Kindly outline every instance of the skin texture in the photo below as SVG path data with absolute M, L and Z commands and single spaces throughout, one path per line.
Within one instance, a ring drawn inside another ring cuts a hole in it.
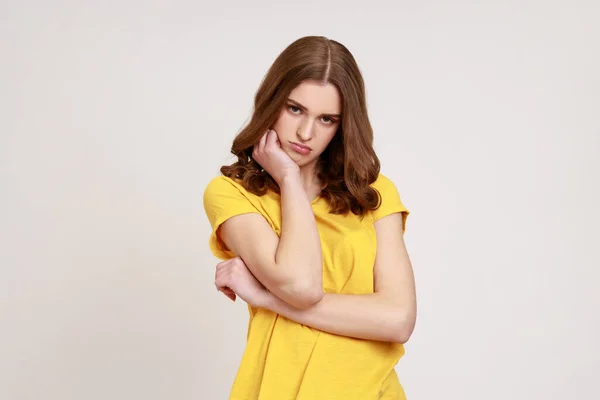
M 282 110 L 272 130 L 266 134 L 255 148 L 253 157 L 280 185 L 282 197 L 282 230 L 280 239 L 259 214 L 244 214 L 231 218 L 222 225 L 220 232 L 222 240 L 238 257 L 219 263 L 216 268 L 215 281 L 217 288 L 234 301 L 237 295 L 250 305 L 269 309 L 299 323 L 340 335 L 365 339 L 404 343 L 408 340 L 414 328 L 416 317 L 416 298 L 413 271 L 403 238 L 402 217 L 399 213 L 389 215 L 375 222 L 377 241 L 377 255 L 374 269 L 375 285 L 373 294 L 356 295 L 324 294 L 322 290 L 322 266 L 320 242 L 310 202 L 323 188 L 316 177 L 315 168 L 319 156 L 326 148 L 337 131 L 340 118 L 328 116 L 341 113 L 341 99 L 336 88 L 330 84 L 324 85 L 310 81 L 298 86 L 289 96 L 290 102 Z M 293 149 L 291 141 L 311 147 L 310 154 L 300 154 Z

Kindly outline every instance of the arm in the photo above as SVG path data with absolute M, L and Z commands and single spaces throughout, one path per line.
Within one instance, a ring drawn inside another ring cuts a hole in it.
M 277 183 L 280 189 L 282 226 L 279 238 L 256 207 L 248 207 L 247 199 L 237 190 L 227 196 L 237 198 L 239 212 L 222 220 L 214 232 L 221 247 L 225 247 L 241 259 L 252 273 L 269 291 L 295 307 L 302 308 L 309 307 L 323 298 L 322 277 L 322 255 L 320 238 L 310 202 L 302 184 L 299 165 L 282 150 L 277 133 L 270 128 L 253 147 L 252 157 Z M 210 209 L 214 208 L 219 209 L 219 198 L 223 198 L 221 190 L 213 185 L 205 196 L 205 202 L 211 205 Z M 211 213 L 213 227 L 218 219 Z
M 374 293 L 357 295 L 335 294 L 325 294 L 323 300 L 308 309 L 297 309 L 273 296 L 269 296 L 266 308 L 297 322 L 331 333 L 358 338 L 405 343 L 411 335 L 416 321 L 416 300 L 414 278 L 412 268 L 403 238 L 402 216 L 399 212 L 382 218 L 375 223 L 377 238 L 377 255 L 374 272 L 375 281 Z
M 290 174 L 283 178 L 280 183 L 282 219 L 282 229 L 280 239 L 263 217 L 255 213 L 242 214 L 229 219 L 222 224 L 219 233 L 222 240 L 230 249 L 244 261 L 250 271 L 269 291 L 282 300 L 298 308 L 306 308 L 321 300 L 323 295 L 322 284 L 322 258 L 320 240 L 313 212 L 308 198 L 302 186 L 299 174 Z

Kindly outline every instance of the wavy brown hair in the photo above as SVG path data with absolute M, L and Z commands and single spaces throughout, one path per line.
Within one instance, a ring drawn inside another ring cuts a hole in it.
M 380 162 L 373 148 L 373 131 L 368 117 L 364 81 L 354 58 L 347 48 L 336 41 L 320 36 L 307 36 L 294 41 L 277 57 L 265 76 L 255 96 L 252 119 L 239 133 L 233 141 L 231 152 L 239 159 L 234 164 L 220 167 L 223 175 L 237 179 L 245 189 L 259 196 L 270 190 L 281 193 L 277 183 L 252 157 L 253 148 L 259 141 L 261 137 L 276 121 L 292 90 L 305 80 L 315 80 L 324 84 L 331 83 L 339 90 L 342 100 L 342 117 L 338 130 L 318 161 L 316 170 L 319 179 L 326 185 L 320 195 L 328 201 L 331 214 L 345 214 L 350 211 L 361 216 L 379 207 L 380 195 L 370 185 L 377 179 L 380 169 Z

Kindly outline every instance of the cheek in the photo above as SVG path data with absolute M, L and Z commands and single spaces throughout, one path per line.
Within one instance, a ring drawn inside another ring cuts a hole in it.
M 279 134 L 285 135 L 289 131 L 295 132 L 295 126 L 297 122 L 294 117 L 290 115 L 284 111 L 279 116 L 277 120 L 273 126 L 273 129 Z
M 335 128 L 331 128 L 327 130 L 322 133 L 322 146 L 324 150 L 330 143 L 333 139 L 336 133 L 337 129 L 337 127 Z

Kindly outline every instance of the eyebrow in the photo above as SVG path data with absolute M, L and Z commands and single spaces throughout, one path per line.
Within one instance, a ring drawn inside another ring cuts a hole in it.
M 298 102 L 290 98 L 288 98 L 288 101 L 294 104 L 299 108 L 305 111 L 309 111 L 308 110 L 305 106 Z M 341 116 L 341 114 L 323 114 L 320 116 L 333 117 L 340 118 Z

